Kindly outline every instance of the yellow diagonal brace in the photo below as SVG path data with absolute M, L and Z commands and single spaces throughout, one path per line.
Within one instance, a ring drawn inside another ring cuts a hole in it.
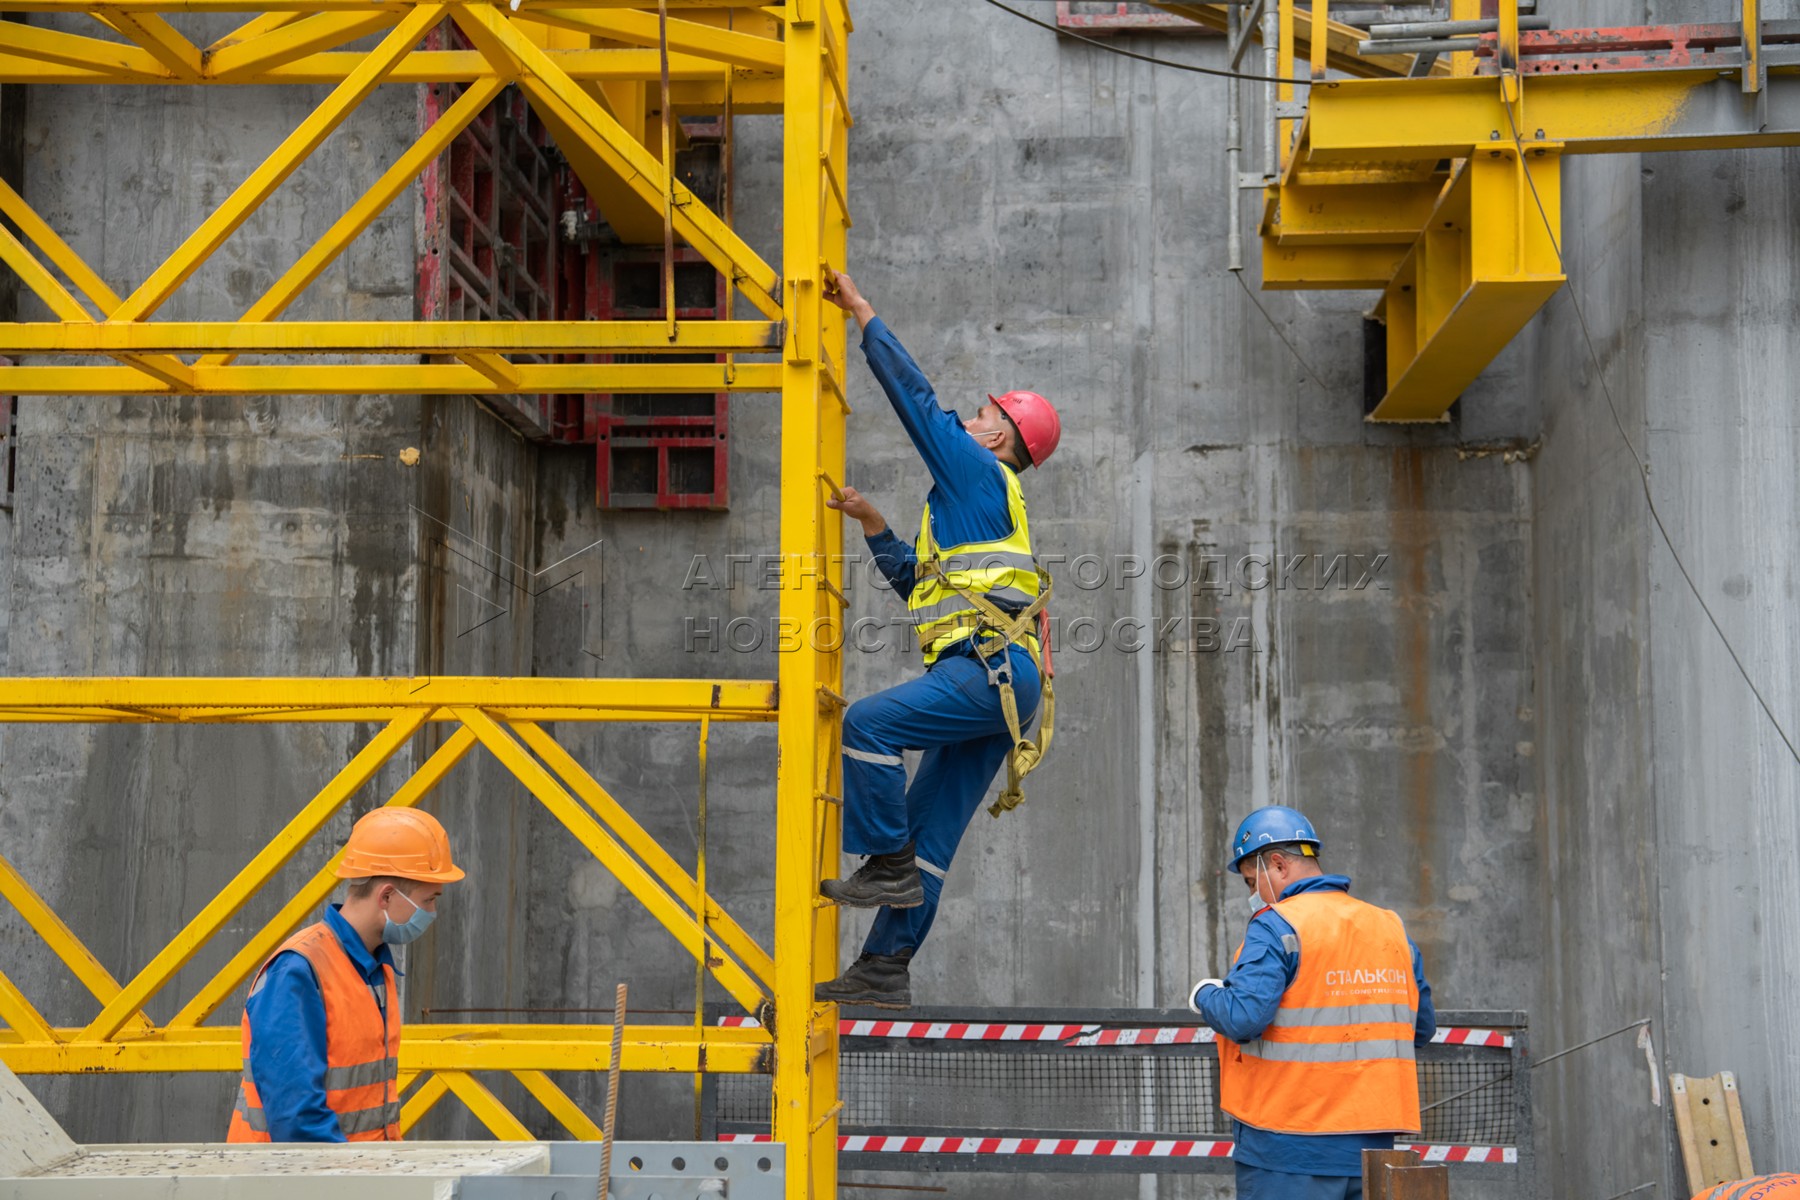
M 365 59 L 166 261 L 112 314 L 115 320 L 139 320 L 151 313 L 191 275 L 308 156 L 380 82 L 398 59 L 409 52 L 443 15 L 446 5 L 432 4 L 415 7 Z
M 121 303 L 120 298 L 105 282 L 6 181 L 0 179 L 0 212 L 16 224 L 25 237 L 50 259 L 92 303 L 104 313 L 111 314 Z M 12 22 L 0 22 L 0 31 L 16 28 L 28 28 Z
M 572 1136 L 580 1140 L 601 1140 L 603 1131 L 575 1102 L 542 1071 L 516 1071 L 512 1074 Z
M 655 873 L 660 880 L 693 911 L 697 911 L 697 883 L 564 747 L 537 723 L 522 721 L 510 725 L 529 747 L 585 802 L 614 834 Z M 716 941 L 741 961 L 767 987 L 775 972 L 772 959 L 741 926 L 708 897 L 706 919 Z
M 85 988 L 103 1005 L 110 1003 L 120 992 L 120 986 L 108 970 L 97 960 L 83 943 L 4 857 L 0 857 L 0 897 L 4 897 Z M 142 1012 L 134 1013 L 129 1023 L 134 1032 L 146 1032 L 152 1027 Z
M 253 303 L 241 319 L 245 322 L 268 321 L 283 312 L 412 182 L 507 85 L 507 80 L 499 77 L 475 81 L 391 167 L 361 196 L 301 258 Z M 215 355 L 200 359 L 199 367 L 228 365 L 235 356 Z
M 222 1004 L 330 894 L 339 881 L 334 872 L 344 853 L 341 848 L 329 861 L 227 964 L 220 969 L 169 1022 L 167 1030 L 198 1026 Z M 396 792 L 387 807 L 410 807 L 416 805 L 462 758 L 476 741 L 472 732 L 460 727 Z
M 58 1040 L 55 1033 L 41 1015 L 4 973 L 0 971 L 0 1021 L 11 1027 L 21 1040 L 29 1042 L 54 1042 Z
M 490 751 L 629 890 L 687 951 L 700 944 L 701 932 L 694 919 L 645 868 L 622 847 L 518 742 L 482 709 L 457 707 L 454 711 Z M 735 961 L 728 959 L 708 965 L 724 987 L 747 1010 L 754 1012 L 767 996 Z
M 0 23 L 0 52 L 36 61 L 123 74 L 148 80 L 171 79 L 171 73 L 158 59 L 140 46 L 129 45 L 11 21 Z
M 520 391 L 521 376 L 517 368 L 502 356 L 494 352 L 474 351 L 455 354 L 456 359 L 479 372 L 503 390 Z
M 190 81 L 200 80 L 202 73 L 202 57 L 197 47 L 154 12 L 126 13 L 110 7 L 98 10 L 95 17 L 140 45 L 179 78 Z
M 65 322 L 89 322 L 94 318 L 17 238 L 10 230 L 0 225 L 0 258 L 17 273 L 21 281 L 49 307 L 55 315 Z
M 521 87 L 609 170 L 617 175 L 648 205 L 660 207 L 667 180 L 663 165 L 589 94 L 495 8 L 475 5 L 454 9 L 456 22 L 497 67 L 510 62 L 522 70 Z M 682 184 L 674 183 L 676 231 L 699 253 L 736 284 L 759 310 L 772 319 L 781 316 L 779 276 L 742 239 Z
M 785 68 L 785 54 L 780 41 L 672 18 L 668 23 L 669 50 L 754 69 L 779 72 Z M 533 9 L 529 19 L 643 47 L 659 45 L 658 20 L 654 13 L 624 10 L 604 11 L 569 9 Z
M 365 13 L 322 13 L 311 15 L 239 44 L 223 48 L 209 54 L 207 65 L 208 79 L 228 81 L 295 61 L 313 53 L 337 47 L 395 24 L 398 14 L 380 10 Z
M 223 36 L 207 47 L 206 54 L 210 56 L 229 47 L 240 44 L 274 31 L 303 18 L 306 14 L 296 11 L 276 11 L 261 14 Z
M 491 1091 L 469 1074 L 456 1071 L 444 1071 L 438 1073 L 434 1078 L 442 1081 L 500 1141 L 535 1141 L 530 1132 Z
M 156 955 L 82 1033 L 84 1039 L 109 1040 L 137 1010 L 169 980 L 230 919 L 371 776 L 409 740 L 430 715 L 426 709 L 416 709 L 397 716 L 360 751 L 317 796 L 272 839 L 231 882 Z
M 448 1091 L 448 1086 L 441 1074 L 432 1074 L 421 1086 L 419 1090 L 403 1104 L 399 1124 L 403 1136 L 409 1132 L 417 1123 Z

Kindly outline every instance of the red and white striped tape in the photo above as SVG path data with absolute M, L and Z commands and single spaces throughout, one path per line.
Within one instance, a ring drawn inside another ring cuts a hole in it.
M 1235 1146 L 1230 1140 L 1168 1139 L 1072 1139 L 1066 1138 L 850 1135 L 838 1138 L 840 1152 L 877 1153 L 1173 1158 L 1230 1157 Z M 1517 1163 L 1517 1149 L 1506 1147 L 1412 1144 L 1398 1144 L 1396 1148 L 1416 1150 L 1426 1162 L 1465 1163 Z M 718 1140 L 732 1142 L 767 1142 L 769 1134 L 722 1134 Z
M 840 1036 L 940 1040 L 1060 1042 L 1075 1047 L 1205 1044 L 1215 1041 L 1215 1032 L 1206 1026 L 1135 1028 L 1106 1028 L 1093 1024 L 1019 1024 L 899 1021 L 848 1019 L 840 1021 Z M 1501 1031 L 1459 1027 L 1437 1029 L 1432 1039 L 1434 1043 L 1511 1049 L 1514 1039 Z M 759 1025 L 754 1017 L 722 1017 L 721 1024 L 728 1027 L 752 1028 Z

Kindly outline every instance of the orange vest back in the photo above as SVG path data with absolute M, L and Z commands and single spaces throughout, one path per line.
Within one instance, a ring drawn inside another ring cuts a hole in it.
M 1300 965 L 1270 1024 L 1257 1040 L 1240 1045 L 1219 1039 L 1221 1107 L 1234 1118 L 1262 1130 L 1307 1135 L 1359 1133 L 1418 1133 L 1422 1127 L 1413 1040 L 1419 996 L 1404 928 L 1399 916 L 1338 891 L 1311 891 L 1278 902 L 1273 908 L 1296 929 Z
M 293 934 L 276 952 L 295 951 L 309 962 L 320 985 L 326 1016 L 327 1042 L 326 1096 L 348 1142 L 399 1140 L 398 1057 L 401 1027 L 395 973 L 383 963 L 386 1017 L 359 971 L 330 927 L 322 921 Z M 230 1120 L 227 1142 L 270 1142 L 267 1121 L 250 1068 L 251 1031 L 247 1010 L 242 1021 L 243 1072 L 239 1095 Z M 266 961 L 255 980 L 268 968 Z
M 1721 1183 L 1696 1195 L 1693 1200 L 1781 1200 L 1792 1200 L 1800 1195 L 1800 1174 L 1778 1173 Z

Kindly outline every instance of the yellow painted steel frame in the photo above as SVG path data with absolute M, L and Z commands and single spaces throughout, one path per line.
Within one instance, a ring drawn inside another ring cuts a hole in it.
M 83 1028 L 55 1028 L 0 974 L 0 1057 L 19 1072 L 238 1070 L 237 1026 L 203 1024 L 329 893 L 332 876 L 322 871 L 167 1022 L 154 1024 L 144 1006 L 349 797 L 429 721 L 458 726 L 388 803 L 415 804 L 476 743 L 488 748 L 709 970 L 723 990 L 762 1020 L 759 1029 L 627 1026 L 622 1065 L 629 1070 L 773 1073 L 773 1137 L 786 1148 L 787 1194 L 795 1200 L 836 1195 L 837 1007 L 813 1002 L 814 985 L 837 974 L 837 910 L 819 899 L 818 881 L 837 872 L 840 840 L 843 521 L 824 504 L 845 471 L 844 313 L 821 299 L 822 266 L 843 261 L 850 218 L 847 197 L 849 11 L 846 0 L 692 0 L 671 9 L 668 43 L 673 110 L 781 113 L 784 118 L 783 257 L 779 274 L 667 172 L 642 135 L 657 124 L 625 93 L 659 78 L 660 35 L 654 13 L 628 0 L 457 0 L 0 0 L 0 11 L 87 11 L 126 42 L 0 21 L 0 82 L 198 85 L 334 83 L 322 104 L 143 284 L 121 298 L 13 191 L 0 186 L 0 210 L 22 237 L 0 228 L 0 254 L 59 320 L 0 329 L 0 353 L 27 356 L 25 365 L 0 368 L 0 391 L 45 394 L 347 392 L 779 391 L 781 398 L 781 628 L 827 632 L 782 645 L 778 681 L 465 679 L 112 679 L 7 681 L 0 722 L 386 722 L 382 730 L 161 953 L 121 986 L 3 859 L 0 890 L 95 998 L 100 1012 Z M 656 204 L 672 188 L 675 232 L 730 278 L 758 314 L 747 320 L 659 322 L 299 323 L 276 318 L 508 82 L 521 87 L 591 191 Z M 774 720 L 779 738 L 773 952 L 757 945 L 541 726 L 548 721 L 700 721 Z M 376 85 L 467 81 L 467 92 L 237 323 L 160 323 L 147 320 Z M 500 1024 L 409 1026 L 402 1047 L 403 1127 L 453 1093 L 501 1138 L 525 1136 L 524 1127 L 471 1072 L 509 1072 L 576 1137 L 594 1137 L 595 1126 L 552 1081 L 552 1072 L 607 1067 L 610 1026 Z M 508 361 L 508 355 L 724 353 L 726 363 L 553 364 Z M 250 19 L 202 52 L 159 13 L 242 12 Z M 423 34 L 446 17 L 468 35 L 473 51 L 420 51 Z M 386 365 L 305 362 L 320 353 L 402 356 Z M 239 355 L 300 357 L 299 365 L 237 364 Z M 104 357 L 114 365 L 67 365 L 68 356 Z M 342 48 L 373 34 L 379 43 L 367 52 Z
M 1800 145 L 1793 104 L 1796 67 L 1775 68 L 1773 81 L 1785 87 L 1784 121 L 1770 122 L 1720 93 L 1763 92 L 1772 76 L 1752 37 L 1741 80 L 1725 79 L 1712 67 L 1573 73 L 1474 75 L 1473 55 L 1457 52 L 1449 77 L 1339 80 L 1309 89 L 1305 116 L 1289 136 L 1284 122 L 1282 176 L 1265 194 L 1261 224 L 1263 287 L 1271 289 L 1382 289 L 1374 314 L 1386 323 L 1387 392 L 1369 416 L 1376 421 L 1436 421 L 1561 285 L 1561 158 L 1571 154 Z M 1295 0 L 1280 0 L 1281 75 L 1292 76 L 1298 35 Z M 1514 0 L 1502 0 L 1499 40 L 1504 62 L 1517 64 L 1518 33 Z M 1476 15 L 1476 5 L 1460 0 L 1452 11 L 1461 18 Z M 1742 6 L 1747 29 L 1754 26 L 1755 5 Z M 1324 63 L 1313 53 L 1314 77 Z
M 0 20 L 0 83 L 223 86 L 333 85 L 328 95 L 141 283 L 117 291 L 13 189 L 0 182 L 0 258 L 50 310 L 53 322 L 8 325 L 1 340 L 0 393 L 51 395 L 185 394 L 777 392 L 785 386 L 776 362 L 548 362 L 550 356 L 773 355 L 781 351 L 792 298 L 779 273 L 665 168 L 660 140 L 644 136 L 660 124 L 661 92 L 645 99 L 660 74 L 662 36 L 655 5 L 636 0 L 454 0 L 0 0 L 0 11 L 91 15 L 91 33 Z M 523 90 L 581 179 L 621 229 L 637 229 L 652 210 L 659 238 L 665 193 L 675 233 L 729 279 L 755 312 L 753 320 L 705 322 L 283 322 L 278 319 L 508 84 Z M 379 86 L 426 83 L 467 83 L 464 94 L 234 322 L 152 323 L 155 314 Z M 789 137 L 825 112 L 817 106 L 797 113 L 786 80 L 792 31 L 817 24 L 811 5 L 769 6 L 747 0 L 685 0 L 666 23 L 671 108 L 675 115 L 722 112 L 728 93 L 733 113 L 790 113 Z M 196 12 L 247 14 L 238 29 L 202 48 L 166 19 Z M 824 63 L 830 102 L 845 105 L 844 35 Z M 467 37 L 472 50 L 420 50 L 427 33 L 448 21 Z M 823 159 L 816 167 L 842 193 L 844 164 Z

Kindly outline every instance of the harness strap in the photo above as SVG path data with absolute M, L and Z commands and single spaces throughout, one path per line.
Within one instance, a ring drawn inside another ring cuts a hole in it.
M 977 658 L 987 670 L 990 684 L 998 687 L 1002 710 L 1013 744 L 1007 755 L 1008 782 L 988 812 L 996 818 L 1024 802 L 1022 781 L 1045 758 L 1053 735 L 1055 704 L 1052 669 L 1047 669 L 1042 648 L 1048 633 L 1045 607 L 1052 592 L 1051 574 L 1039 567 L 1042 584 L 1038 597 L 1016 614 L 1009 614 L 983 596 L 959 586 L 943 570 L 936 556 L 918 566 L 919 578 L 935 576 L 970 603 L 979 616 L 978 628 L 972 637 Z M 1007 646 L 1023 644 L 1040 671 L 1042 716 L 1038 742 L 1024 737 L 1009 665 L 1005 658 Z M 982 638 L 995 634 L 1001 640 L 991 654 L 982 652 Z M 1025 641 L 1036 625 L 1038 636 L 1035 643 Z

